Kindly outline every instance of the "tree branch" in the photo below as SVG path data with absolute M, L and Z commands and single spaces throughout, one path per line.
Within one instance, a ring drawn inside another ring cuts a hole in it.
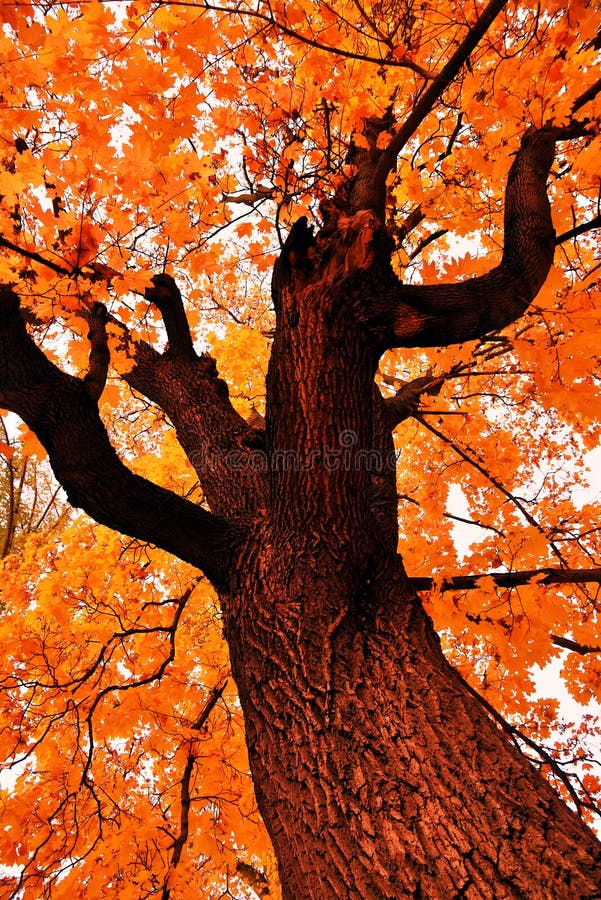
M 58 274 L 70 276 L 73 275 L 73 271 L 67 267 L 57 264 L 52 261 L 47 259 L 37 252 L 28 250 L 8 240 L 5 236 L 0 234 L 0 246 L 10 250 L 26 258 L 36 262 L 54 271 Z
M 404 420 L 416 414 L 418 410 L 421 395 L 426 393 L 434 396 L 438 394 L 446 378 L 442 376 L 434 377 L 431 371 L 422 376 L 414 379 L 401 385 L 393 397 L 387 397 L 384 401 L 390 429 L 393 429 Z
M 423 237 L 413 251 L 409 255 L 409 259 L 410 261 L 414 259 L 428 246 L 436 240 L 448 233 L 449 229 L 441 228 Z
M 601 214 L 596 216 L 591 220 L 578 225 L 556 237 L 556 246 L 571 239 L 587 232 L 601 227 Z
M 193 771 L 197 760 L 197 739 L 193 738 L 188 741 L 189 747 L 186 762 L 180 783 L 180 814 L 179 831 L 177 835 L 171 835 L 173 838 L 171 859 L 169 865 L 169 872 L 175 869 L 178 865 L 189 836 L 190 824 L 190 812 L 192 801 L 191 788 Z M 189 727 L 199 731 L 207 721 L 212 711 L 222 695 L 227 683 L 226 678 L 212 689 L 195 723 Z M 171 893 L 167 877 L 164 883 L 161 900 L 169 900 Z
M 46 449 L 54 472 L 73 506 L 82 508 L 98 522 L 116 530 L 157 545 L 201 569 L 215 585 L 222 587 L 227 583 L 229 565 L 240 531 L 203 509 L 131 472 L 119 459 L 109 440 L 86 382 L 62 372 L 47 359 L 27 333 L 20 312 L 18 295 L 11 289 L 3 286 L 0 290 L 0 404 L 19 415 L 34 432 Z
M 386 181 L 389 174 L 394 170 L 399 153 L 454 79 L 497 16 L 507 3 L 507 0 L 491 0 L 469 32 L 438 75 L 434 77 L 401 127 L 395 131 L 392 107 L 388 109 L 384 117 L 365 118 L 363 133 L 369 148 L 358 148 L 351 144 L 348 161 L 353 163 L 356 169 L 355 174 L 347 184 L 348 194 L 345 199 L 342 195 L 338 198 L 351 214 L 364 210 L 371 210 L 383 223 L 385 219 L 386 203 Z M 387 132 L 393 134 L 384 148 L 377 147 L 379 135 Z M 328 203 L 321 206 L 328 212 Z M 455 132 L 451 139 L 451 147 L 455 137 Z M 378 127 L 374 134 L 374 124 Z
M 429 591 L 435 588 L 442 592 L 478 589 L 480 578 L 491 577 L 497 586 L 503 588 L 510 588 L 527 585 L 537 578 L 536 583 L 544 585 L 557 584 L 572 584 L 595 583 L 601 584 L 601 568 L 577 569 L 568 569 L 547 567 L 539 569 L 499 573 L 486 573 L 455 576 L 443 579 L 439 584 L 432 576 L 408 578 L 409 585 L 416 591 Z
M 594 99 L 601 91 L 601 78 L 600 78 L 595 82 L 581 94 L 579 96 L 574 102 L 572 106 L 572 113 L 576 113 L 578 111 L 586 104 Z
M 163 273 L 152 278 L 153 286 L 146 291 L 146 296 L 161 312 L 169 340 L 169 349 L 161 355 L 144 341 L 132 341 L 124 324 L 109 314 L 105 321 L 118 329 L 121 343 L 135 361 L 135 366 L 121 377 L 134 389 L 158 405 L 169 417 L 176 428 L 178 439 L 198 475 L 212 511 L 229 519 L 248 519 L 266 504 L 267 482 L 262 458 L 256 458 L 263 448 L 255 429 L 248 426 L 230 403 L 226 382 L 219 378 L 214 359 L 204 354 L 199 357 L 194 352 L 192 339 L 180 292 L 172 277 Z M 93 323 L 93 315 L 89 318 L 91 343 L 90 368 L 86 381 L 91 397 L 96 401 L 102 392 L 106 378 L 101 369 L 108 360 L 100 346 L 101 339 L 100 322 Z M 88 267 L 92 271 L 76 272 L 55 264 L 38 253 L 26 250 L 0 236 L 0 245 L 68 277 L 79 275 L 94 280 L 115 275 L 115 271 L 100 271 L 97 263 Z
M 251 888 L 260 898 L 271 896 L 270 886 L 266 874 L 255 866 L 239 859 L 236 864 L 236 872 Z
M 245 9 L 239 5 L 231 6 L 227 4 L 215 4 L 204 0 L 203 8 L 220 13 L 236 15 L 260 21 L 302 44 L 348 59 L 354 59 L 364 63 L 374 64 L 379 67 L 406 68 L 412 70 L 427 80 L 431 75 L 422 67 L 405 56 L 394 58 L 389 56 L 381 57 L 376 57 L 366 54 L 353 52 L 338 46 L 325 44 L 311 35 L 307 35 L 275 18 L 274 12 L 270 9 L 269 14 L 262 13 L 257 9 Z M 197 9 L 198 4 L 187 0 L 169 0 L 169 6 L 192 6 Z
M 504 487 L 500 480 L 493 475 L 475 458 L 464 450 L 434 426 L 424 420 L 421 414 L 414 413 L 416 420 L 425 428 L 453 449 L 457 455 L 472 466 L 515 506 L 527 522 L 534 528 L 547 540 L 552 551 L 562 565 L 565 561 L 555 542 L 550 538 L 545 530 L 537 520 L 533 517 L 520 500 Z
M 502 329 L 523 314 L 544 283 L 553 261 L 555 238 L 546 186 L 546 182 L 554 157 L 555 142 L 586 134 L 586 127 L 580 122 L 566 128 L 549 126 L 541 129 L 528 129 L 508 174 L 505 201 L 504 231 L 505 239 L 501 263 L 487 274 L 458 283 L 429 285 L 401 285 L 397 279 L 383 303 L 388 306 L 388 333 L 383 335 L 385 347 L 445 346 L 478 338 L 491 331 Z
M 415 228 L 424 220 L 425 216 L 423 211 L 421 205 L 417 205 L 411 210 L 401 224 L 394 229 L 394 236 L 398 243 L 400 245 Z
M 594 653 L 601 653 L 601 645 L 585 645 L 571 639 L 551 633 L 551 640 L 553 644 L 577 653 L 580 655 L 586 655 Z
M 88 336 L 90 342 L 89 369 L 84 381 L 89 393 L 93 400 L 98 401 L 105 387 L 110 359 L 106 329 L 107 313 L 106 307 L 100 303 L 95 303 L 90 313 L 90 325 Z
M 160 311 L 165 325 L 169 342 L 168 353 L 173 356 L 192 359 L 195 355 L 189 325 L 180 292 L 174 280 L 170 275 L 164 273 L 152 276 L 151 280 L 153 287 L 146 289 L 145 294 L 146 299 L 153 303 Z
M 498 15 L 507 4 L 507 0 L 491 0 L 438 75 L 434 77 L 403 124 L 394 134 L 379 159 L 374 176 L 377 181 L 384 183 L 389 173 L 394 169 L 398 155 L 447 88 L 453 81 L 474 50 L 482 39 Z
M 463 590 L 476 590 L 480 588 L 479 581 L 485 577 L 491 577 L 499 588 L 509 589 L 530 584 L 536 578 L 536 584 L 548 585 L 557 584 L 579 584 L 594 583 L 601 584 L 601 568 L 577 569 L 562 569 L 549 567 L 541 569 L 496 573 L 453 576 L 440 582 L 430 576 L 408 578 L 409 585 L 416 591 L 430 591 L 436 589 L 442 593 Z M 601 653 L 601 646 L 582 644 L 572 639 L 551 633 L 550 638 L 555 645 L 582 655 Z
M 145 295 L 161 312 L 169 340 L 168 350 L 162 354 L 142 340 L 133 341 L 126 326 L 112 315 L 106 315 L 106 321 L 117 330 L 121 345 L 135 362 L 134 366 L 121 376 L 131 387 L 159 406 L 171 420 L 176 429 L 178 439 L 197 473 L 206 498 L 213 512 L 230 520 L 249 520 L 258 508 L 266 507 L 267 485 L 265 459 L 261 456 L 265 441 L 236 411 L 230 401 L 226 382 L 219 377 L 214 359 L 206 354 L 196 356 L 180 292 L 171 276 L 161 273 L 152 278 L 153 285 Z M 92 400 L 98 400 L 104 387 L 108 362 L 108 346 L 104 346 L 99 310 L 95 306 L 89 316 L 91 348 L 89 373 L 84 380 Z M 108 277 L 106 272 L 99 272 L 97 263 L 89 272 L 77 273 L 53 263 L 36 252 L 28 251 L 0 236 L 0 245 L 66 276 L 81 275 L 92 280 Z
M 128 385 L 162 409 L 174 425 L 178 440 L 197 474 L 205 496 L 213 512 L 229 520 L 245 522 L 256 515 L 256 509 L 267 506 L 267 478 L 262 451 L 264 447 L 256 428 L 246 422 L 230 402 L 227 383 L 219 377 L 215 360 L 207 354 L 189 356 L 187 338 L 175 337 L 175 345 L 183 351 L 182 355 L 172 352 L 172 341 L 167 352 L 159 353 L 148 343 L 132 339 L 128 330 L 119 320 L 109 317 L 118 330 L 121 345 L 135 362 L 132 368 L 121 375 Z M 178 327 L 172 322 L 170 329 Z

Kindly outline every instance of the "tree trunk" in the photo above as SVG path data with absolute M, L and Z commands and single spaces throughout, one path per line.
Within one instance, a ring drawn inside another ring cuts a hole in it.
M 454 285 L 402 285 L 393 270 L 391 238 L 384 225 L 380 198 L 357 210 L 357 190 L 345 216 L 334 202 L 316 236 L 303 218 L 294 225 L 273 274 L 276 326 L 267 382 L 265 434 L 251 427 L 233 410 L 212 359 L 194 354 L 180 295 L 172 279 L 161 275 L 147 295 L 163 312 L 170 348 L 161 354 L 138 342 L 128 381 L 168 411 L 211 504 L 211 513 L 129 472 L 110 444 L 96 406 L 108 366 L 104 313 L 93 323 L 89 378 L 79 379 L 60 371 L 41 352 L 26 330 L 14 289 L 0 288 L 0 401 L 23 418 L 43 442 L 55 472 L 71 501 L 105 524 L 161 546 L 202 569 L 220 592 L 226 636 L 245 719 L 250 762 L 259 804 L 277 855 L 284 896 L 290 900 L 349 898 L 542 898 L 599 898 L 600 844 L 507 738 L 445 658 L 430 621 L 410 587 L 398 556 L 396 476 L 391 433 L 400 411 L 390 412 L 373 382 L 378 360 L 385 348 L 443 345 L 472 339 L 515 320 L 536 294 L 552 262 L 554 235 L 545 186 L 555 142 L 575 132 L 547 127 L 527 133 L 509 171 L 506 201 L 506 244 L 501 262 L 486 275 Z M 257 446 L 267 466 L 255 468 Z
M 246 724 L 249 754 L 259 805 L 277 855 L 284 898 L 299 900 L 341 898 L 542 898 L 599 898 L 599 843 L 531 765 L 512 747 L 443 656 L 437 637 L 418 599 L 409 593 L 400 561 L 389 558 L 366 575 L 356 591 L 341 598 L 339 573 L 316 568 L 312 559 L 295 557 L 285 546 L 275 546 L 266 529 L 249 545 L 239 589 L 224 599 L 226 630 Z M 314 640 L 315 608 L 332 613 L 322 624 L 320 644 Z
M 332 900 L 336 898 L 552 898 L 598 898 L 599 845 L 593 835 L 511 743 L 443 655 L 438 638 L 416 595 L 410 590 L 396 546 L 395 462 L 386 452 L 391 436 L 373 380 L 380 352 L 381 301 L 397 282 L 391 270 L 388 237 L 369 210 L 340 221 L 334 233 L 313 235 L 301 219 L 293 229 L 274 273 L 276 329 L 267 382 L 266 442 L 270 482 L 268 511 L 257 517 L 222 602 L 226 634 L 245 719 L 250 761 L 258 802 L 276 851 L 284 897 L 294 900 Z M 431 338 L 429 317 L 409 312 L 396 328 Z M 465 295 L 467 334 L 479 315 L 477 298 Z

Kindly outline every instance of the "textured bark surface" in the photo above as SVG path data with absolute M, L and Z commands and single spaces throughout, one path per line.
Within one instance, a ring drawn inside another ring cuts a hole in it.
M 443 656 L 440 645 L 397 556 L 397 502 L 391 430 L 410 410 L 421 383 L 386 407 L 373 381 L 378 359 L 387 346 L 449 345 L 504 326 L 519 316 L 537 293 L 552 263 L 554 234 L 545 186 L 556 140 L 573 132 L 550 128 L 527 133 L 510 169 L 506 194 L 505 247 L 501 262 L 486 276 L 453 285 L 405 286 L 391 267 L 391 239 L 382 221 L 382 188 L 390 161 L 377 147 L 378 122 L 371 151 L 356 158 L 358 169 L 344 197 L 333 198 L 317 235 L 302 218 L 292 229 L 274 272 L 275 333 L 267 383 L 265 432 L 246 423 L 233 408 L 212 359 L 195 355 L 180 293 L 169 276 L 156 276 L 147 296 L 163 314 L 170 346 L 162 353 L 121 333 L 135 362 L 125 380 L 166 411 L 199 478 L 211 513 L 129 472 L 110 444 L 96 405 L 106 377 L 106 313 L 95 308 L 90 325 L 90 372 L 82 380 L 64 373 L 46 359 L 27 332 L 13 288 L 0 289 L 0 404 L 19 414 L 45 444 L 56 475 L 72 502 L 104 524 L 161 546 L 202 569 L 220 591 L 226 635 L 245 718 L 251 766 L 259 804 L 276 851 L 284 894 L 288 900 L 391 898 L 558 898 L 599 898 L 600 848 L 596 838 L 511 744 Z M 257 446 L 266 454 L 263 470 L 251 464 Z
M 284 896 L 295 900 L 337 898 L 591 898 L 597 896 L 600 860 L 597 840 L 507 740 L 442 654 L 438 640 L 396 557 L 396 504 L 388 503 L 394 474 L 380 398 L 372 390 L 376 360 L 368 298 L 380 298 L 394 279 L 387 265 L 386 236 L 369 209 L 342 221 L 334 237 L 313 236 L 301 220 L 291 234 L 274 278 L 277 327 L 267 386 L 267 448 L 271 456 L 270 513 L 250 537 L 230 593 L 223 597 L 225 627 L 245 717 L 250 758 L 259 803 L 278 857 Z M 526 167 L 516 180 L 540 186 L 528 224 L 537 234 L 514 239 L 511 281 L 530 297 L 530 271 L 543 272 L 550 264 L 548 244 L 552 229 L 542 174 Z M 457 286 L 468 329 L 487 311 L 492 295 Z M 407 316 L 402 327 L 419 344 L 428 328 L 438 334 L 439 324 Z M 452 307 L 455 294 L 440 286 L 440 295 Z M 508 279 L 505 260 L 492 278 Z M 538 258 L 527 261 L 539 239 Z
M 290 900 L 346 898 L 517 898 L 570 900 L 599 897 L 599 844 L 525 759 L 516 753 L 443 657 L 436 635 L 416 598 L 407 590 L 401 566 L 375 567 L 354 593 L 331 596 L 332 578 L 308 555 L 294 558 L 261 535 L 245 563 L 246 578 L 235 597 L 228 597 L 226 627 L 245 717 L 250 757 L 259 803 L 278 857 L 284 896 Z M 321 639 L 307 633 L 307 622 L 319 619 Z M 314 610 L 333 610 L 329 621 Z

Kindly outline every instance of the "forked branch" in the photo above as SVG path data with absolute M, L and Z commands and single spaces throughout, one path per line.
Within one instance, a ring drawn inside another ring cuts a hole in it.
M 416 131 L 422 122 L 431 111 L 446 89 L 455 79 L 498 15 L 507 4 L 507 0 L 490 0 L 478 19 L 470 29 L 465 37 L 439 73 L 430 83 L 401 127 L 396 130 L 381 157 L 376 172 L 376 178 L 385 181 L 389 173 L 394 169 L 398 155 Z
M 430 82 L 401 126 L 395 129 L 391 126 L 381 130 L 392 133 L 386 147 L 378 148 L 375 143 L 353 160 L 357 167 L 357 175 L 351 191 L 350 212 L 354 213 L 360 210 L 369 209 L 383 222 L 385 217 L 386 185 L 387 177 L 395 168 L 398 155 L 436 104 L 448 86 L 452 83 L 498 15 L 507 4 L 507 0 L 491 0 L 478 18 L 442 69 Z M 366 120 L 367 127 L 370 120 Z
M 86 381 L 64 373 L 51 363 L 36 345 L 26 330 L 20 312 L 18 295 L 10 288 L 3 286 L 0 290 L 0 405 L 18 414 L 34 432 L 46 449 L 54 472 L 73 506 L 82 508 L 98 522 L 121 532 L 157 545 L 198 567 L 218 586 L 226 584 L 230 559 L 235 548 L 238 531 L 224 521 L 201 508 L 133 473 L 121 462 L 109 440 L 93 396 L 99 385 L 99 378 L 92 378 L 93 391 Z

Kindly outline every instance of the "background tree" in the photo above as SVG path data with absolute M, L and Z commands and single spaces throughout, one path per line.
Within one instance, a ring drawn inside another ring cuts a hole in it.
M 32 433 L 25 434 L 25 440 L 10 435 L 6 421 L 2 417 L 0 424 L 4 439 L 0 444 L 1 451 L 0 494 L 2 501 L 0 508 L 0 539 L 1 555 L 3 559 L 10 554 L 20 554 L 30 534 L 49 536 L 64 520 L 68 509 L 59 494 L 60 489 L 53 480 L 50 468 L 38 459 L 37 452 L 41 449 Z
M 209 896 L 276 891 L 267 846 L 254 813 L 223 646 L 215 635 L 220 614 L 242 711 L 256 797 L 275 852 L 284 897 L 548 897 L 594 897 L 598 889 L 599 846 L 588 826 L 600 785 L 586 743 L 597 727 L 591 717 L 559 734 L 553 701 L 532 697 L 533 669 L 565 654 L 565 686 L 586 704 L 598 685 L 599 511 L 575 490 L 588 481 L 584 455 L 599 444 L 595 228 L 599 225 L 598 22 L 593 4 L 545 5 L 362 3 L 329 4 L 87 3 L 1 6 L 2 195 L 0 329 L 0 404 L 18 414 L 40 441 L 71 504 L 131 541 L 77 518 L 64 523 L 57 544 L 34 535 L 3 563 L 3 758 L 22 772 L 2 801 L 6 895 Z M 476 535 L 464 557 L 458 556 L 452 518 L 460 518 Z M 214 585 L 221 605 L 215 612 L 197 569 Z M 571 811 L 536 769 L 554 779 Z M 11 463 L 9 425 L 2 446 Z

